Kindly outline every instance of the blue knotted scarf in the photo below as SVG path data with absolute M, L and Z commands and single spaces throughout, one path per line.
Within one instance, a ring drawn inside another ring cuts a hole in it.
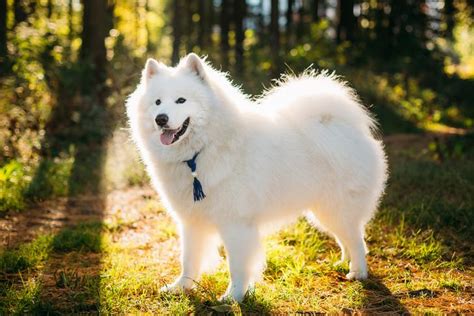
M 184 161 L 188 166 L 191 170 L 192 174 L 194 178 L 193 185 L 193 192 L 194 202 L 199 201 L 205 198 L 206 196 L 203 191 L 202 186 L 200 182 L 197 178 L 196 165 L 196 158 L 198 157 L 199 153 L 198 151 L 193 157 L 194 158 Z

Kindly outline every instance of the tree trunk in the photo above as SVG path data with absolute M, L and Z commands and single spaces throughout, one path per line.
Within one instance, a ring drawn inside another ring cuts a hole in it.
M 308 33 L 308 27 L 306 27 L 306 14 L 305 1 L 302 1 L 300 7 L 298 11 L 298 22 L 296 26 L 296 34 L 297 42 L 300 42 L 303 36 Z
M 195 1 L 190 1 L 186 2 L 184 7 L 185 17 L 184 19 L 185 27 L 183 34 L 185 34 L 186 38 L 185 42 L 186 46 L 186 53 L 189 53 L 193 51 L 193 48 L 195 44 L 195 31 L 196 27 L 195 24 L 196 24 L 193 20 L 194 13 L 196 12 Z
M 220 43 L 222 52 L 222 63 L 226 68 L 228 65 L 228 61 L 229 47 L 230 49 L 229 42 L 229 31 L 230 27 L 229 23 L 230 15 L 230 0 L 222 0 L 221 9 L 221 15 L 220 19 L 221 29 Z
M 325 1 L 318 1 L 318 19 L 321 19 L 326 18 L 327 4 L 327 2 Z
M 48 0 L 47 5 L 47 18 L 50 19 L 51 19 L 53 11 L 53 5 L 52 0 Z
M 352 41 L 355 27 L 355 19 L 353 11 L 354 5 L 354 0 L 338 0 L 337 11 L 338 21 L 336 37 L 337 43 L 341 43 L 343 41 Z
M 286 28 L 287 36 L 289 37 L 292 31 L 293 17 L 293 9 L 295 0 L 288 0 L 287 2 L 286 21 Z
M 69 0 L 68 3 L 68 29 L 69 27 L 68 35 L 69 45 L 70 47 L 73 40 L 74 35 L 73 16 L 73 0 Z
M 199 0 L 199 6 L 198 10 L 200 19 L 199 18 L 198 40 L 198 44 L 201 50 L 209 45 L 212 31 L 212 0 Z
M 23 2 L 22 0 L 14 0 L 13 6 L 14 8 L 14 24 L 16 25 L 26 20 L 28 16 L 28 15 Z
M 182 22 L 181 24 L 180 13 L 179 15 L 181 8 L 181 0 L 174 0 L 173 3 L 173 18 L 172 22 L 173 34 L 173 43 L 172 60 L 173 64 L 175 64 L 179 61 L 180 55 L 180 49 L 182 32 L 181 28 Z
M 246 0 L 234 0 L 234 11 L 236 34 L 236 43 L 235 48 L 236 60 L 236 64 L 238 73 L 242 74 L 244 69 L 244 49 L 243 44 L 245 37 L 244 23 L 244 18 L 246 14 Z
M 199 20 L 198 35 L 198 44 L 201 50 L 206 44 L 205 41 L 206 41 L 205 37 L 206 33 L 206 29 L 207 17 L 206 11 L 207 7 L 206 0 L 199 0 L 198 7 Z
M 110 26 L 108 14 L 107 0 L 83 0 L 83 20 L 82 43 L 80 55 L 83 62 L 89 63 L 93 66 L 94 74 L 91 78 L 93 82 L 100 84 L 104 82 L 106 77 L 106 56 L 105 39 L 107 35 L 109 26 Z
M 266 37 L 262 34 L 265 34 L 266 30 L 266 27 L 264 17 L 264 0 L 260 0 L 259 3 L 258 8 L 257 23 L 257 27 L 258 29 L 257 34 L 261 34 L 260 38 L 260 42 L 264 43 L 263 42 L 263 39 Z
M 5 0 L 0 0 L 0 65 L 4 70 L 4 66 L 6 63 L 8 55 L 7 48 L 7 1 Z
M 212 44 L 212 38 L 213 28 L 216 23 L 216 13 L 214 4 L 213 0 L 208 0 L 207 4 L 208 6 L 208 11 L 209 15 L 208 22 L 207 24 L 209 33 L 207 35 L 209 43 Z
M 453 37 L 453 32 L 455 21 L 455 11 L 454 0 L 445 0 L 444 3 L 444 14 L 446 26 L 446 35 L 449 39 Z
M 280 43 L 279 20 L 279 0 L 271 0 L 271 16 L 270 35 L 272 55 L 272 73 L 273 77 L 279 76 L 280 68 L 280 59 L 279 55 L 280 49 Z
M 286 22 L 286 45 L 288 50 L 292 48 L 294 45 L 295 40 L 294 31 L 294 20 L 293 22 L 294 8 L 295 0 L 289 0 L 287 1 Z
M 311 3 L 311 8 L 312 20 L 313 22 L 317 22 L 319 19 L 319 0 L 312 0 Z

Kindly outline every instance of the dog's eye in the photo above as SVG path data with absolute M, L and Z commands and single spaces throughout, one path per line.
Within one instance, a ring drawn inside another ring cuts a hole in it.
M 175 101 L 175 103 L 180 104 L 184 103 L 185 101 L 186 103 L 186 99 L 181 97 L 179 98 Z
M 156 105 L 160 105 L 161 104 L 161 100 L 159 99 L 158 98 L 155 102 Z

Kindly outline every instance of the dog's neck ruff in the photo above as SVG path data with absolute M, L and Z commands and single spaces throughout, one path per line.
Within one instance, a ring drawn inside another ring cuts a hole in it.
M 193 184 L 193 197 L 195 202 L 198 201 L 203 200 L 206 196 L 203 191 L 202 186 L 200 182 L 197 178 L 196 165 L 196 160 L 199 154 L 199 152 L 197 152 L 191 159 L 184 161 L 188 166 L 191 170 L 192 175 L 194 179 Z

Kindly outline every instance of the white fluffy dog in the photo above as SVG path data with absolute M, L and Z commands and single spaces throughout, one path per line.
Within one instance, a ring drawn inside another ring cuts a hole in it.
M 375 123 L 352 90 L 338 78 L 325 72 L 318 74 L 308 71 L 298 77 L 285 77 L 273 88 L 256 101 L 249 100 L 227 77 L 194 54 L 189 54 L 175 67 L 169 67 L 152 59 L 147 60 L 140 84 L 127 102 L 127 111 L 134 140 L 138 146 L 153 183 L 165 205 L 181 228 L 182 273 L 174 283 L 163 288 L 165 290 L 179 290 L 191 288 L 202 272 L 218 258 L 218 246 L 221 241 L 227 251 L 231 280 L 224 297 L 241 301 L 248 289 L 259 277 L 265 265 L 262 237 L 270 231 L 305 214 L 316 224 L 334 236 L 342 252 L 342 260 L 350 260 L 349 279 L 363 279 L 367 277 L 366 252 L 364 237 L 365 226 L 374 213 L 385 185 L 387 167 L 382 143 L 374 138 Z

